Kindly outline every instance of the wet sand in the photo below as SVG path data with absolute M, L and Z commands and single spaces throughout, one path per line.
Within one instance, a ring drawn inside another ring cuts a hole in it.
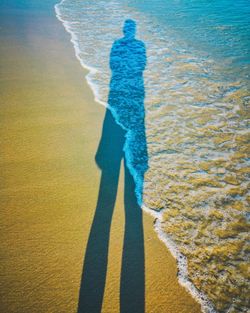
M 75 57 L 69 35 L 65 31 L 61 23 L 56 19 L 52 1 L 47 1 L 41 5 L 38 1 L 27 9 L 24 4 L 17 9 L 13 1 L 9 1 L 8 7 L 1 8 L 1 99 L 0 132 L 2 157 L 0 162 L 1 174 L 1 257 L 0 276 L 1 308 L 3 312 L 77 312 L 85 252 L 97 202 L 101 172 L 95 162 L 95 156 L 102 133 L 102 126 L 106 108 L 94 102 L 93 95 L 84 78 L 86 74 Z M 152 313 L 193 313 L 200 312 L 200 307 L 186 290 L 178 284 L 176 262 L 154 231 L 152 217 L 143 214 L 143 221 L 145 260 L 145 312 Z M 124 217 L 124 171 L 122 165 L 119 182 L 118 193 L 111 225 L 108 246 L 108 263 L 102 312 L 113 313 L 119 312 L 119 292 L 125 218 Z

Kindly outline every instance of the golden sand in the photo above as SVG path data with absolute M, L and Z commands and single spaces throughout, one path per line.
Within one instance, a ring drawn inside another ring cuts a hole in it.
M 42 312 L 68 313 L 77 311 L 78 299 L 84 254 L 98 195 L 100 172 L 95 163 L 94 158 L 100 139 L 105 108 L 94 102 L 92 94 L 84 79 L 85 73 L 75 57 L 69 36 L 55 16 L 33 15 L 22 12 L 18 15 L 12 17 L 10 30 L 3 33 L 1 40 L 1 107 L 0 132 L 2 157 L 0 162 L 1 172 L 1 254 L 0 283 L 2 312 Z M 200 307 L 186 290 L 178 284 L 176 262 L 153 230 L 153 219 L 149 216 L 143 215 L 145 256 L 145 305 L 147 313 L 193 313 L 200 312 Z M 123 174 L 122 170 L 110 237 L 107 278 L 102 312 L 111 313 L 119 313 L 119 285 L 124 227 Z

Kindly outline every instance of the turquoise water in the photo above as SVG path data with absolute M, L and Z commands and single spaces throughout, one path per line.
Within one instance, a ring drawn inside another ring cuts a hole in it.
M 179 271 L 179 280 L 193 295 L 202 304 L 204 312 L 248 312 L 249 272 L 248 268 L 249 212 L 249 167 L 249 67 L 250 1 L 211 1 L 157 0 L 153 1 L 119 0 L 100 1 L 88 0 L 63 0 L 56 8 L 57 15 L 71 35 L 77 57 L 83 66 L 89 70 L 87 78 L 97 101 L 106 106 L 113 106 L 109 103 L 111 71 L 109 66 L 111 49 L 115 41 L 123 37 L 122 28 L 125 20 L 129 18 L 136 22 L 137 30 L 136 37 L 145 44 L 147 64 L 143 74 L 143 79 L 126 79 L 126 84 L 122 80 L 116 81 L 118 89 L 124 91 L 127 84 L 132 85 L 137 81 L 143 82 L 143 102 L 145 109 L 145 139 L 144 131 L 135 137 L 136 132 L 130 131 L 127 136 L 125 147 L 125 153 L 129 167 L 137 186 L 136 190 L 139 203 L 143 204 L 144 209 L 156 217 L 155 229 L 177 259 Z M 131 130 L 136 129 L 139 117 L 144 119 L 144 111 L 141 104 L 129 122 Z M 127 128 L 126 116 L 132 117 L 128 110 L 121 114 L 112 110 L 117 122 Z M 140 137 L 147 144 L 148 170 L 142 179 L 142 174 L 145 170 L 145 155 L 139 151 L 142 144 Z
M 210 1 L 206 0 L 177 1 L 171 0 L 172 1 L 155 0 L 152 6 L 152 1 L 147 0 L 145 1 L 128 1 L 128 5 L 139 9 L 157 20 L 159 24 L 167 25 L 187 46 L 191 46 L 199 51 L 208 57 L 212 57 L 219 61 L 225 61 L 228 66 L 234 67 L 234 70 L 241 72 L 243 68 L 245 77 L 249 77 L 250 43 L 250 2 L 246 0 L 233 1 L 233 0 Z M 229 57 L 229 61 L 224 59 Z

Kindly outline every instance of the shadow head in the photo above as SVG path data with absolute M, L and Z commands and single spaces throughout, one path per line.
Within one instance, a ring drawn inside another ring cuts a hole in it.
M 131 19 L 127 19 L 124 23 L 123 29 L 124 37 L 128 39 L 134 39 L 136 32 L 136 23 L 135 21 Z

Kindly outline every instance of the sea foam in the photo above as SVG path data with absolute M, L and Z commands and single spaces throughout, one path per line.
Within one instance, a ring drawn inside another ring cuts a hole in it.
M 153 14 L 142 12 L 123 1 L 95 2 L 90 0 L 83 3 L 71 0 L 64 0 L 55 6 L 57 16 L 71 36 L 77 58 L 83 67 L 88 70 L 87 81 L 93 91 L 96 101 L 107 107 L 110 80 L 109 55 L 114 40 L 122 36 L 121 31 L 125 19 L 130 18 L 137 22 L 139 38 L 147 44 L 147 67 L 144 74 L 145 90 L 146 129 L 149 157 L 149 169 L 145 176 L 142 194 L 142 177 L 134 165 L 132 145 L 133 133 L 127 132 L 124 149 L 127 163 L 136 183 L 136 192 L 138 200 L 144 210 L 155 218 L 154 227 L 159 237 L 166 245 L 177 260 L 179 281 L 202 306 L 204 312 L 247 312 L 246 295 L 247 285 L 243 266 L 247 260 L 245 243 L 247 238 L 246 211 L 249 195 L 247 188 L 248 163 L 247 151 L 244 145 L 249 134 L 245 116 L 248 93 L 247 84 L 238 72 L 232 75 L 232 69 L 228 70 L 226 62 L 218 62 L 205 52 L 195 49 L 170 27 L 159 22 Z M 237 288 L 242 290 L 242 294 L 238 294 Z M 118 123 L 120 116 L 115 116 Z M 233 285 L 237 286 L 234 292 Z

